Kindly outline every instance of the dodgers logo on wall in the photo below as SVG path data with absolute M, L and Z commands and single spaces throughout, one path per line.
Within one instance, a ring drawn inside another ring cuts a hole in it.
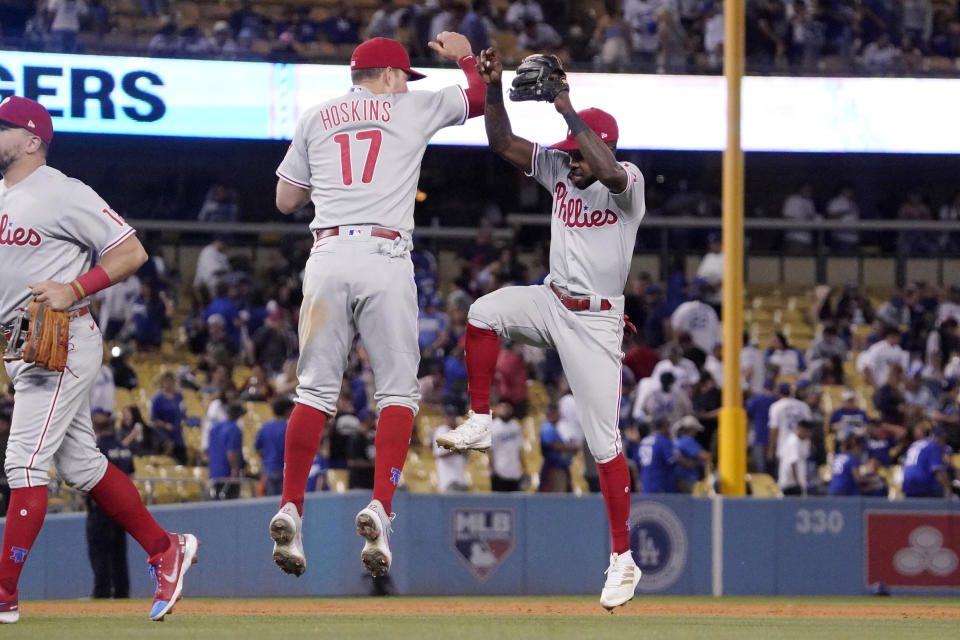
M 682 522 L 670 508 L 658 502 L 640 502 L 631 506 L 630 533 L 631 547 L 635 561 L 643 573 L 637 591 L 646 592 L 657 592 L 669 588 L 681 575 L 686 565 L 688 550 L 687 536 Z
M 490 576 L 513 550 L 515 542 L 515 517 L 513 509 L 487 509 L 457 508 L 452 511 L 452 545 L 455 552 L 477 578 L 482 581 Z
M 893 512 L 867 512 L 865 544 L 867 574 L 866 579 L 867 584 L 882 582 L 890 586 L 909 587 L 960 587 L 960 515 L 939 513 Z

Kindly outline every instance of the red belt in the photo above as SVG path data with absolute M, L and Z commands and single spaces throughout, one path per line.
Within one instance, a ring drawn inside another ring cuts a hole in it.
M 556 286 L 550 285 L 552 290 L 558 298 L 564 307 L 572 311 L 585 311 L 590 310 L 590 305 L 591 301 L 589 298 L 571 297 L 563 295 Z M 600 310 L 605 311 L 610 310 L 612 306 L 609 300 L 605 299 L 600 299 Z
M 82 317 L 90 313 L 89 306 L 85 306 L 69 314 L 71 319 Z
M 368 234 L 374 237 L 384 238 L 389 240 L 393 240 L 402 236 L 399 231 L 373 226 Z M 331 227 L 329 228 L 314 230 L 315 240 L 318 241 L 325 238 L 340 235 L 340 227 Z

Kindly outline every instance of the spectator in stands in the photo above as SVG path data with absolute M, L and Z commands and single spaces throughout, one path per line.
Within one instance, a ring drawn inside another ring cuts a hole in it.
M 202 249 L 198 258 L 195 277 L 193 282 L 194 296 L 201 306 L 205 306 L 212 300 L 221 279 L 229 269 L 229 264 L 226 252 L 228 247 L 227 238 L 223 235 L 214 236 L 213 241 Z
M 905 423 L 905 415 L 904 391 L 905 373 L 900 364 L 893 364 L 890 368 L 883 384 L 878 387 L 873 398 L 874 405 L 883 423 L 889 427 L 898 426 L 902 428 Z
M 949 202 L 943 204 L 939 210 L 939 221 L 946 222 L 960 223 L 960 191 L 958 191 Z M 960 232 L 954 232 L 940 235 L 940 246 L 943 251 L 956 253 L 960 248 Z M 960 33 L 960 23 L 957 23 L 958 29 L 958 33 Z
M 206 325 L 207 333 L 204 355 L 205 365 L 211 368 L 222 365 L 232 368 L 235 363 L 235 357 L 238 352 L 235 341 L 227 334 L 227 326 L 223 316 L 219 314 L 214 314 L 208 317 Z
M 402 10 L 398 8 L 394 0 L 380 0 L 379 7 L 372 15 L 366 29 L 366 39 L 371 39 L 377 37 L 381 37 L 395 39 L 396 35 L 397 27 Z
M 646 67 L 654 63 L 659 46 L 659 40 L 657 36 L 657 11 L 664 3 L 660 0 L 624 0 L 623 5 L 624 19 L 631 28 L 631 37 L 634 59 L 641 65 Z
M 945 431 L 939 427 L 934 427 L 926 438 L 916 441 L 910 446 L 904 459 L 902 491 L 906 497 L 941 497 L 952 498 L 951 484 L 945 461 Z
M 360 426 L 355 410 L 351 393 L 341 393 L 337 400 L 337 411 L 335 419 L 328 422 L 324 436 L 327 443 L 329 469 L 348 469 L 347 463 L 350 441 L 353 435 L 359 432 Z
M 235 499 L 240 496 L 241 480 L 244 464 L 242 448 L 243 444 L 243 434 L 238 422 L 246 412 L 240 403 L 233 402 L 226 406 L 226 419 L 215 423 L 210 431 L 208 457 L 209 477 L 211 485 L 211 498 L 215 500 Z
M 651 375 L 655 379 L 659 380 L 659 376 L 663 373 L 669 371 L 673 374 L 680 388 L 690 389 L 700 380 L 700 372 L 694 363 L 683 356 L 682 350 L 677 343 L 669 343 L 664 349 L 664 359 L 657 363 Z
M 319 24 L 310 18 L 311 6 L 307 4 L 302 5 L 288 8 L 287 13 L 286 20 L 276 25 L 276 28 L 279 32 L 288 31 L 293 35 L 296 43 L 309 43 L 316 42 L 318 38 L 319 28 Z
M 786 65 L 787 42 L 789 26 L 786 19 L 786 10 L 783 0 L 754 0 L 745 3 L 745 44 L 747 63 L 754 68 L 765 71 L 775 66 L 780 67 Z
M 815 69 L 818 58 L 824 46 L 825 32 L 825 26 L 804 0 L 794 0 L 790 20 L 789 57 L 792 65 L 806 70 Z
M 529 18 L 524 21 L 523 28 L 517 39 L 516 45 L 518 50 L 549 53 L 555 53 L 562 49 L 563 45 L 562 37 L 552 26 L 545 22 L 538 22 Z
M 785 376 L 796 376 L 807 368 L 802 352 L 795 347 L 791 346 L 785 335 L 777 330 L 771 337 L 764 355 L 768 370 L 774 377 Z
M 812 413 L 810 405 L 802 400 L 793 396 L 791 385 L 785 382 L 778 385 L 778 399 L 770 406 L 769 421 L 769 438 L 767 454 L 768 467 L 773 465 L 775 460 L 782 457 L 781 453 L 788 435 L 796 431 L 798 422 L 812 419 Z
M 711 293 L 707 301 L 712 305 L 718 304 L 722 299 L 721 288 L 724 271 L 724 261 L 722 247 L 722 239 L 720 233 L 712 232 L 707 235 L 707 252 L 703 257 L 696 271 L 696 277 L 706 282 L 711 288 Z
M 592 39 L 592 45 L 598 53 L 595 59 L 595 63 L 599 71 L 614 72 L 623 70 L 629 65 L 631 56 L 630 27 L 625 21 L 621 4 L 616 0 L 604 0 L 604 13 L 597 19 Z
M 470 9 L 464 17 L 458 29 L 454 29 L 468 38 L 470 42 L 472 50 L 477 52 L 482 51 L 490 46 L 488 27 L 493 27 L 493 22 L 490 16 L 489 0 L 471 0 Z
M 245 32 L 249 33 L 254 38 L 260 38 L 264 37 L 264 26 L 265 18 L 259 13 L 255 9 L 251 0 L 241 0 L 236 10 L 229 16 L 228 21 L 233 32 L 239 36 Z
M 466 13 L 465 6 L 456 0 L 440 0 L 440 10 L 435 13 L 430 23 L 430 34 L 437 34 L 446 31 L 456 31 L 464 20 Z
M 239 216 L 238 196 L 236 190 L 219 183 L 214 183 L 208 190 L 197 216 L 198 222 L 223 223 L 231 223 L 236 222 Z M 217 25 L 229 30 L 228 25 L 222 21 Z
M 837 447 L 851 435 L 861 436 L 865 434 L 867 424 L 869 419 L 865 411 L 858 405 L 856 392 L 851 389 L 846 389 L 841 393 L 842 405 L 833 411 L 830 417 L 830 430 L 835 434 Z
M 669 305 L 665 299 L 662 288 L 657 285 L 649 285 L 645 292 L 645 297 L 647 312 L 642 329 L 646 344 L 655 349 L 660 348 L 667 340 L 666 336 L 669 329 L 670 313 Z
M 808 488 L 807 463 L 810 456 L 811 442 L 811 437 L 814 427 L 812 421 L 802 420 L 797 423 L 795 431 L 788 433 L 778 454 L 779 461 L 778 484 L 784 495 L 801 495 L 806 496 Z
M 658 73 L 673 73 L 677 74 L 686 72 L 688 51 L 687 42 L 687 34 L 671 8 L 667 4 L 658 8 L 655 13 L 657 22 L 656 33 L 658 45 L 656 60 L 656 69 Z
M 750 338 L 749 334 L 745 331 L 743 335 L 743 342 L 740 359 L 744 390 L 750 394 L 755 394 L 762 393 L 764 388 L 764 382 L 767 378 L 764 357 L 756 345 Z
M 704 12 L 702 17 L 703 25 L 703 46 L 706 57 L 706 67 L 708 71 L 715 71 L 721 69 L 723 58 L 723 50 L 725 35 L 725 29 L 724 16 L 722 10 L 722 3 L 718 0 L 708 0 L 703 4 Z
M 351 3 L 344 0 L 339 0 L 326 19 L 320 22 L 318 28 L 324 35 L 327 41 L 334 45 L 347 45 L 359 43 L 359 23 L 356 16 L 356 12 Z
M 909 192 L 898 210 L 897 219 L 904 221 L 928 221 L 933 219 L 932 213 L 923 196 L 919 191 L 914 190 Z M 903 231 L 898 234 L 898 249 L 906 255 L 924 255 L 930 252 L 936 243 L 930 233 L 919 231 Z
M 635 380 L 639 380 L 650 376 L 659 360 L 659 356 L 656 350 L 646 345 L 643 333 L 638 333 L 625 339 L 625 343 L 626 350 L 623 361 L 624 366 L 632 372 Z
M 861 436 L 851 433 L 842 438 L 841 452 L 835 456 L 831 467 L 832 477 L 827 490 L 828 495 L 861 495 L 861 487 L 865 484 L 859 470 L 864 449 L 864 442 Z
M 277 306 L 269 315 L 262 326 L 253 333 L 248 348 L 253 361 L 263 366 L 270 377 L 275 377 L 282 372 L 284 365 L 297 351 L 297 335 L 290 326 L 289 313 L 281 307 Z
M 177 33 L 176 25 L 169 16 L 164 16 L 160 26 L 155 34 L 148 43 L 147 50 L 148 55 L 155 57 L 172 57 L 177 56 L 180 52 L 180 39 Z
M 522 356 L 522 344 L 504 340 L 497 359 L 494 380 L 501 399 L 509 402 L 512 409 L 512 414 L 521 419 L 526 417 L 528 408 L 528 372 L 526 364 Z
M 276 399 L 270 404 L 275 418 L 264 423 L 257 431 L 254 442 L 254 448 L 260 454 L 263 471 L 265 495 L 278 495 L 282 493 L 283 470 L 283 457 L 287 422 L 295 404 L 287 398 L 281 397 Z
M 468 490 L 466 467 L 469 454 L 465 452 L 457 452 L 440 447 L 435 440 L 438 436 L 450 431 L 457 426 L 457 422 L 461 416 L 457 406 L 447 405 L 444 408 L 444 420 L 434 431 L 432 435 L 432 448 L 436 462 L 437 484 L 438 491 L 442 493 L 459 492 Z
M 848 223 L 856 223 L 860 218 L 859 207 L 854 198 L 854 190 L 852 185 L 846 184 L 840 186 L 836 194 L 828 201 L 825 211 L 826 220 Z M 859 251 L 860 241 L 858 231 L 845 229 L 830 232 L 830 244 L 832 252 L 839 255 L 854 255 Z
M 813 339 L 807 348 L 805 360 L 812 365 L 815 361 L 837 357 L 842 361 L 846 360 L 849 347 L 845 341 L 837 334 L 836 326 L 832 323 L 824 323 L 820 335 Z
M 86 531 L 88 553 L 94 576 L 93 598 L 129 598 L 129 571 L 127 563 L 126 542 L 126 531 L 103 511 L 96 501 L 88 497 L 86 501 L 87 512 Z M 99 411 L 92 414 L 92 425 L 96 440 L 96 446 L 107 458 L 110 463 L 129 476 L 133 476 L 134 468 L 131 451 L 120 442 L 114 430 L 114 419 L 105 412 Z
M 946 434 L 946 444 L 954 451 L 960 450 L 960 400 L 958 400 L 957 392 L 960 385 L 960 378 L 947 378 L 944 382 L 942 391 L 940 395 L 939 408 L 934 414 L 935 425 L 944 429 Z
M 430 360 L 425 362 L 423 367 L 425 374 L 419 380 L 420 404 L 421 408 L 425 408 L 440 409 L 444 404 L 444 397 L 445 393 L 444 384 L 444 368 L 442 362 L 435 360 Z
M 887 72 L 892 70 L 897 66 L 900 53 L 899 49 L 892 42 L 889 32 L 881 32 L 874 41 L 869 43 L 864 47 L 862 55 L 862 64 L 865 69 L 872 72 Z
M 276 391 L 270 381 L 270 377 L 262 366 L 258 364 L 254 364 L 251 368 L 251 373 L 244 382 L 240 385 L 240 401 L 268 402 L 272 401 Z
M 934 10 L 931 0 L 902 0 L 902 27 L 904 35 L 914 38 L 922 47 L 926 47 L 930 40 L 933 28 Z
M 278 32 L 276 38 L 270 45 L 270 49 L 266 56 L 266 60 L 273 63 L 292 64 L 303 62 L 303 58 L 300 53 L 300 49 L 292 31 L 286 31 Z
M 346 461 L 349 472 L 349 489 L 372 489 L 374 481 L 375 459 L 375 449 L 374 444 L 376 425 L 376 414 L 365 408 L 359 411 L 357 417 L 357 430 L 349 437 L 346 454 Z
M 922 50 L 916 44 L 915 38 L 910 33 L 904 33 L 900 39 L 900 43 L 898 61 L 899 70 L 905 73 L 915 73 L 922 70 L 924 59 Z
M 954 284 L 949 287 L 948 298 L 942 302 L 939 306 L 937 317 L 937 324 L 941 325 L 951 318 L 960 323 L 960 284 Z
M 129 448 L 134 456 L 141 456 L 152 455 L 160 451 L 158 440 L 160 437 L 153 428 L 142 416 L 140 409 L 135 404 L 123 408 L 118 433 L 122 446 Z
M 544 420 L 539 429 L 541 455 L 544 457 L 540 472 L 540 492 L 553 492 L 568 493 L 572 491 L 572 485 L 570 473 L 570 465 L 576 454 L 582 449 L 576 444 L 565 442 L 561 436 L 558 427 L 560 416 L 558 404 L 552 402 L 546 407 Z
M 703 431 L 698 434 L 698 440 L 704 448 L 714 449 L 716 445 L 714 441 L 718 426 L 719 411 L 722 405 L 722 393 L 715 380 L 709 373 L 703 372 L 699 381 L 693 390 L 692 397 L 693 413 L 704 427 Z
M 676 379 L 673 373 L 667 371 L 659 375 L 660 389 L 655 388 L 646 395 L 641 406 L 642 414 L 646 422 L 656 422 L 661 419 L 672 425 L 684 417 L 693 414 L 693 406 L 687 393 L 681 388 L 675 385 Z
M 923 412 L 923 416 L 932 417 L 939 405 L 937 396 L 935 396 L 930 386 L 925 383 L 922 376 L 923 366 L 919 362 L 911 363 L 904 384 L 904 404 L 908 407 L 919 407 Z
M 508 7 L 504 19 L 508 26 L 518 32 L 522 30 L 527 21 L 532 20 L 539 23 L 544 21 L 544 15 L 542 9 L 538 0 L 513 0 Z
M 636 462 L 640 471 L 642 490 L 643 494 L 664 493 L 677 493 L 676 475 L 677 459 L 677 452 L 669 435 L 670 425 L 665 419 L 653 423 L 653 431 L 641 441 L 637 451 L 638 460 Z
M 670 325 L 673 336 L 683 332 L 689 334 L 694 344 L 706 354 L 712 352 L 715 345 L 720 338 L 719 328 L 720 324 L 716 311 L 709 305 L 703 302 L 707 295 L 708 284 L 701 279 L 695 278 L 689 289 L 690 300 L 679 305 L 670 317 Z
M 82 0 L 46 0 L 46 7 L 47 18 L 50 22 L 51 46 L 54 51 L 64 53 L 73 53 L 77 52 L 78 36 L 81 26 L 81 21 L 85 20 L 89 12 L 86 2 Z
M 167 8 L 167 0 L 140 0 L 139 3 L 144 16 L 152 16 L 154 17 L 163 14 Z
M 678 493 L 692 493 L 694 486 L 705 474 L 706 466 L 712 463 L 711 455 L 696 441 L 696 436 L 704 431 L 703 425 L 693 416 L 687 416 L 672 424 L 671 429 L 677 464 L 676 471 Z
M 883 339 L 877 342 L 859 354 L 856 361 L 856 369 L 866 383 L 875 388 L 881 387 L 886 381 L 891 369 L 895 365 L 899 366 L 901 374 L 909 367 L 909 353 L 900 347 L 901 334 L 897 327 L 888 326 L 883 329 Z
M 449 341 L 448 317 L 442 310 L 442 300 L 438 295 L 427 296 L 424 307 L 418 311 L 418 342 L 421 352 L 421 358 L 426 359 L 443 356 L 445 347 Z
M 461 415 L 467 411 L 467 376 L 465 364 L 464 338 L 461 338 L 444 359 L 444 404 L 451 404 L 459 408 Z
M 160 380 L 160 389 L 151 402 L 150 419 L 154 429 L 163 436 L 164 441 L 161 446 L 164 454 L 172 456 L 178 464 L 182 465 L 186 464 L 186 450 L 183 437 L 183 423 L 186 413 L 182 394 L 176 389 L 176 380 L 173 372 L 164 372 Z
M 876 459 L 880 466 L 885 467 L 890 467 L 893 463 L 893 459 L 891 455 L 891 451 L 896 444 L 896 439 L 894 435 L 886 429 L 880 419 L 872 418 L 867 422 L 866 445 L 866 453 L 868 458 L 872 459 Z
M 797 189 L 786 198 L 783 205 L 782 214 L 785 219 L 796 221 L 812 222 L 821 219 L 813 200 L 813 187 L 808 181 L 798 185 Z M 813 245 L 813 237 L 812 232 L 808 230 L 797 229 L 784 232 L 784 250 L 790 254 L 810 255 Z
M 240 50 L 235 40 L 229 25 L 225 20 L 219 20 L 213 26 L 209 43 L 210 47 L 210 56 L 226 60 L 240 59 Z M 203 213 L 203 207 L 200 212 Z
M 328 491 L 330 488 L 327 479 L 327 473 L 329 469 L 329 462 L 321 449 L 315 458 L 309 472 L 306 487 L 306 492 L 323 491 Z
M 103 364 L 100 369 L 89 391 L 89 402 L 91 411 L 101 410 L 113 418 L 116 412 L 115 400 L 116 390 L 114 382 L 113 371 L 108 364 Z
M 175 312 L 173 301 L 164 291 L 158 290 L 149 282 L 141 282 L 140 295 L 134 302 L 131 311 L 134 329 L 133 338 L 139 351 L 155 351 L 161 347 L 163 340 L 163 331 L 169 326 L 169 322 Z
M 181 30 L 180 35 L 180 51 L 185 57 L 202 58 L 208 57 L 212 54 L 213 50 L 212 44 L 209 38 L 195 25 L 190 25 Z
M 133 308 L 136 300 L 141 294 L 141 286 L 140 281 L 136 275 L 131 275 L 126 279 L 97 293 L 92 296 L 99 325 L 102 327 L 104 341 L 120 340 L 130 337 L 133 332 Z
M 225 278 L 217 284 L 215 291 L 216 296 L 203 311 L 203 318 L 209 323 L 211 316 L 218 315 L 224 320 L 224 330 L 232 343 L 235 351 L 239 351 L 242 344 L 242 334 L 243 321 L 240 308 L 243 302 L 239 280 L 234 278 Z
M 775 380 L 771 378 L 765 378 L 761 392 L 752 395 L 747 401 L 745 410 L 748 421 L 749 432 L 748 441 L 754 471 L 760 473 L 767 473 L 773 475 L 773 471 L 769 466 L 767 460 L 767 453 L 770 441 L 769 432 L 770 407 L 778 400 L 778 396 L 774 394 Z
M 523 456 L 523 433 L 521 425 L 513 416 L 513 407 L 509 401 L 501 400 L 496 406 L 492 423 L 490 456 L 491 472 L 491 490 L 497 492 L 512 492 L 520 490 L 524 473 Z

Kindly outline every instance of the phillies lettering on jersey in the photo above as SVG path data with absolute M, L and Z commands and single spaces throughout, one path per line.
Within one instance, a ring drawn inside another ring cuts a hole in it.
M 353 87 L 349 93 L 315 106 L 305 112 L 298 122 L 291 145 L 276 172 L 279 178 L 299 187 L 310 190 L 316 214 L 310 229 L 319 229 L 344 225 L 374 224 L 409 234 L 413 231 L 415 197 L 422 157 L 429 139 L 441 128 L 465 123 L 468 113 L 467 99 L 462 88 L 455 85 L 436 91 L 412 91 L 400 94 L 375 94 L 362 87 Z
M 621 298 L 628 275 L 638 228 L 645 213 L 644 186 L 641 171 L 631 163 L 621 163 L 628 175 L 628 183 L 623 192 L 615 194 L 597 180 L 585 189 L 579 189 L 569 180 L 570 158 L 566 152 L 534 145 L 531 176 L 552 193 L 554 198 L 551 228 L 550 271 L 546 282 L 565 288 L 574 295 L 597 295 L 610 299 Z
M 69 282 L 88 270 L 98 258 L 133 234 L 134 230 L 88 186 L 45 164 L 10 188 L 0 181 L 0 324 L 9 322 L 17 308 L 26 306 L 30 298 L 29 284 L 47 280 Z

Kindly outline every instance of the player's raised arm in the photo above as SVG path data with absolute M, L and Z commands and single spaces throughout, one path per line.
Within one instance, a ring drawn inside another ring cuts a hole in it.
M 468 82 L 468 87 L 465 92 L 468 106 L 468 119 L 484 114 L 484 97 L 485 89 L 484 84 L 477 70 L 477 61 L 473 53 L 468 39 L 460 33 L 445 31 L 437 35 L 435 40 L 428 43 L 429 47 L 443 58 L 456 62 L 464 73 Z
M 490 147 L 509 162 L 529 174 L 532 170 L 532 157 L 534 145 L 529 141 L 513 134 L 508 116 L 503 103 L 503 90 L 501 82 L 502 65 L 494 48 L 488 48 L 480 54 L 478 69 L 481 78 L 486 85 L 485 127 Z
M 554 99 L 554 105 L 556 109 L 564 118 L 571 132 L 575 138 L 581 154 L 598 180 L 612 192 L 617 193 L 623 192 L 628 184 L 628 175 L 626 171 L 617 161 L 613 151 L 580 117 L 573 108 L 569 95 L 569 91 L 561 91 Z

